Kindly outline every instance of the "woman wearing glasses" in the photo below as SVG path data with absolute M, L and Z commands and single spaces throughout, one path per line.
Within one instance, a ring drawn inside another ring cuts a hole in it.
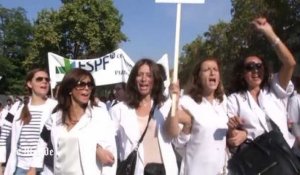
M 287 98 L 293 91 L 294 87 L 290 80 L 296 65 L 295 59 L 289 50 L 273 31 L 272 27 L 265 18 L 258 18 L 251 22 L 256 29 L 264 35 L 272 45 L 279 59 L 282 63 L 279 73 L 273 74 L 270 73 L 266 62 L 263 58 L 257 56 L 251 55 L 247 57 L 236 65 L 234 71 L 234 75 L 231 88 L 231 94 L 228 99 L 228 112 L 230 119 L 228 124 L 229 126 L 229 136 L 228 143 L 232 146 L 238 146 L 248 138 L 253 139 L 264 133 L 265 131 L 269 131 L 272 129 L 271 124 L 271 120 L 278 126 L 288 144 L 293 147 L 295 139 L 288 131 L 286 105 Z
M 4 174 L 9 175 L 15 174 L 20 175 L 26 174 L 29 170 L 37 168 L 40 170 L 43 166 L 43 161 L 39 161 L 33 157 L 37 156 L 44 157 L 44 154 L 38 154 L 39 150 L 38 145 L 39 136 L 43 126 L 45 122 L 50 116 L 53 109 L 57 103 L 53 100 L 47 97 L 49 89 L 49 79 L 48 75 L 46 71 L 42 69 L 34 69 L 27 74 L 26 81 L 26 87 L 29 91 L 31 95 L 29 100 L 22 103 L 21 101 L 14 104 L 14 105 L 5 119 L 0 138 L 0 160 L 1 164 L 5 162 L 6 156 L 6 142 L 10 132 L 11 132 L 12 136 L 11 143 L 11 151 L 5 170 Z
M 94 101 L 95 83 L 91 74 L 85 70 L 76 68 L 71 70 L 69 73 L 64 76 L 59 88 L 57 98 L 58 104 L 53 111 L 51 117 L 46 123 L 41 134 L 40 146 L 45 148 L 45 142 L 51 137 L 54 150 L 54 174 L 59 175 L 64 175 L 68 174 L 77 175 L 92 175 L 96 174 L 115 175 L 116 163 L 114 159 L 116 156 L 116 148 L 113 125 L 107 110 L 96 106 Z

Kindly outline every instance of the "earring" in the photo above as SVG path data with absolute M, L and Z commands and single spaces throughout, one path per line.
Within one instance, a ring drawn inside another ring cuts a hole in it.
M 72 95 L 72 92 L 69 92 L 69 95 Z

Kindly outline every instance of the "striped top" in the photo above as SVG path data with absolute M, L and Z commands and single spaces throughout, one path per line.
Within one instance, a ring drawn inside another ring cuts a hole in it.
M 33 108 L 29 108 L 30 110 L 31 116 L 32 117 L 30 122 L 27 125 L 23 125 L 20 135 L 17 148 L 18 149 L 17 154 L 20 157 L 32 157 L 34 151 L 36 151 L 37 146 L 40 134 L 40 130 L 42 111 L 39 111 L 40 109 L 31 110 Z
M 0 142 L 0 146 L 1 146 L 5 147 L 6 145 L 6 141 L 11 131 L 12 127 L 12 122 L 14 118 L 14 116 L 10 113 L 9 112 L 5 118 L 5 120 L 9 121 L 8 122 L 4 122 L 2 127 L 1 129 Z M 2 161 L 4 160 L 0 160 L 0 162 Z
M 49 99 L 44 104 L 40 105 L 32 105 L 28 104 L 28 108 L 31 115 L 31 120 L 28 124 L 24 125 L 20 124 L 20 112 L 12 112 L 13 114 L 9 113 L 5 118 L 4 124 L 1 130 L 0 141 L 0 148 L 6 147 L 6 142 L 9 135 L 12 130 L 12 127 L 20 127 L 20 131 L 19 136 L 13 136 L 19 139 L 16 142 L 16 149 L 17 167 L 24 168 L 22 169 L 27 169 L 32 166 L 33 157 L 36 153 L 41 131 L 41 125 L 44 125 L 45 117 L 49 117 L 55 105 L 54 101 Z M 22 107 L 16 110 L 21 112 Z M 12 115 L 16 113 L 16 116 Z M 16 134 L 15 132 L 11 134 Z M 3 159 L 3 156 L 0 157 Z M 19 126 L 12 126 L 17 125 Z

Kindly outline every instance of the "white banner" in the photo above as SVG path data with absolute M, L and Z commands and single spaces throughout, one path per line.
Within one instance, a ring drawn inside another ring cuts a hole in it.
M 170 80 L 169 69 L 169 65 L 168 56 L 169 55 L 165 54 L 156 62 L 159 64 L 163 65 L 164 68 L 166 73 L 166 80 L 164 81 L 164 85 L 166 89 L 168 89 L 170 85 Z
M 91 72 L 95 80 L 96 86 L 106 85 L 111 84 L 122 82 L 127 82 L 128 77 L 131 70 L 134 65 L 134 63 L 122 49 L 117 49 L 117 50 L 102 57 L 93 59 L 77 60 L 68 59 L 53 53 L 49 52 L 48 55 L 49 72 L 51 80 L 51 89 L 55 88 L 55 85 L 62 80 L 65 74 L 73 68 L 81 68 L 87 70 Z

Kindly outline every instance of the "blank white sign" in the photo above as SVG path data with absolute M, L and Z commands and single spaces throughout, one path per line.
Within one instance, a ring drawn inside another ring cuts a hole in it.
M 205 0 L 155 0 L 156 3 L 193 3 L 200 4 L 205 2 Z

